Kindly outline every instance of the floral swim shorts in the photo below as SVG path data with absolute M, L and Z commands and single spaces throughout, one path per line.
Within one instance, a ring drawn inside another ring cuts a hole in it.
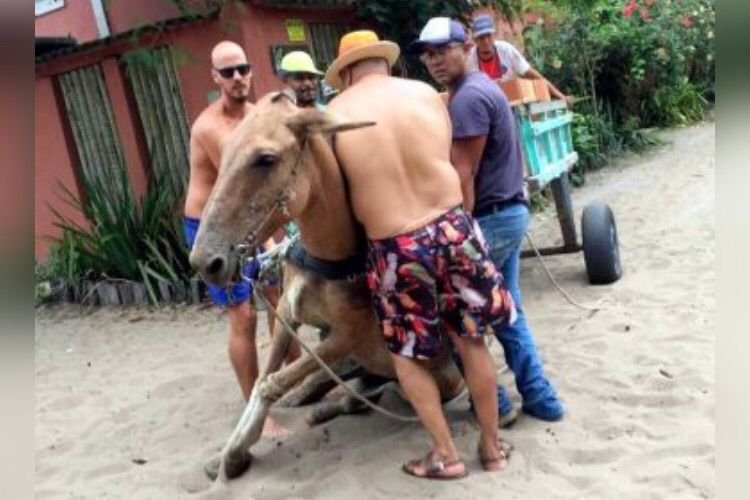
M 431 359 L 441 352 L 443 329 L 454 332 L 460 336 L 475 337 L 490 333 L 515 321 L 516 311 L 511 295 L 504 285 L 502 276 L 489 258 L 482 234 L 475 221 L 460 207 L 456 207 L 416 230 L 389 238 L 369 241 L 367 280 L 386 343 L 391 352 L 410 358 Z

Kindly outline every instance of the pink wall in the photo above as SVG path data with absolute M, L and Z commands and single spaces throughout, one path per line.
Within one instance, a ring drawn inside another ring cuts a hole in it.
M 268 92 L 281 88 L 282 84 L 273 71 L 270 50 L 271 45 L 289 43 L 284 23 L 287 19 L 301 19 L 306 22 L 338 22 L 356 25 L 356 21 L 351 11 L 339 9 L 277 9 L 252 6 L 226 8 L 218 20 L 204 23 L 199 26 L 189 25 L 171 30 L 165 37 L 165 41 L 189 56 L 189 60 L 178 65 L 180 85 L 189 123 L 193 122 L 208 103 L 208 94 L 217 89 L 210 75 L 210 51 L 216 43 L 226 39 L 235 41 L 243 46 L 253 67 L 253 99 L 258 98 Z
M 339 9 L 276 9 L 245 5 L 226 9 L 218 20 L 204 21 L 171 28 L 161 33 L 144 35 L 134 46 L 129 39 L 104 45 L 36 65 L 36 114 L 35 137 L 37 144 L 45 147 L 35 147 L 35 233 L 58 235 L 47 202 L 72 217 L 72 211 L 59 202 L 54 187 L 59 180 L 72 189 L 77 189 L 74 171 L 75 146 L 66 136 L 67 123 L 62 120 L 60 106 L 53 91 L 52 78 L 58 74 L 94 64 L 101 64 L 130 178 L 136 193 L 145 191 L 148 175 L 148 158 L 136 109 L 129 96 L 118 62 L 119 56 L 137 47 L 169 44 L 186 57 L 178 63 L 178 78 L 189 124 L 193 122 L 208 103 L 208 94 L 216 88 L 210 76 L 210 51 L 215 44 L 224 39 L 234 40 L 244 46 L 254 67 L 253 92 L 255 98 L 282 86 L 273 71 L 269 45 L 289 43 L 283 21 L 290 19 L 301 19 L 307 22 L 340 22 L 358 26 L 351 11 Z M 47 243 L 38 240 L 35 249 L 36 258 L 43 258 L 46 253 Z M 75 5 L 88 4 L 87 0 L 71 1 L 60 12 Z M 126 0 L 113 0 L 112 9 Z M 56 32 L 45 36 L 61 36 L 67 33 Z M 40 17 L 37 21 L 37 36 L 39 27 Z M 140 1 L 133 4 L 145 5 Z
M 512 23 L 508 22 L 503 15 L 490 9 L 478 9 L 473 12 L 472 17 L 475 17 L 480 14 L 488 14 L 494 16 L 496 30 L 495 39 L 504 40 L 510 42 L 523 51 L 524 44 L 522 33 L 524 28 L 529 25 L 537 22 L 538 18 L 543 18 L 547 23 L 550 19 L 545 19 L 544 13 L 539 13 L 531 12 L 524 14 L 523 19 L 516 18 Z
M 86 222 L 77 212 L 65 204 L 60 202 L 58 184 L 61 183 L 74 193 L 78 194 L 78 188 L 73 168 L 73 163 L 64 130 L 51 78 L 40 78 L 35 80 L 35 166 L 35 214 L 35 257 L 42 260 L 46 254 L 48 243 L 38 237 L 47 235 L 56 237 L 62 233 L 53 223 L 54 218 L 47 205 L 52 205 L 64 215 L 82 224 Z
M 90 0 L 66 0 L 64 7 L 35 18 L 35 37 L 64 37 L 69 35 L 75 38 L 79 44 L 97 39 L 98 35 L 94 16 Z
M 230 30 L 223 25 L 221 21 L 211 21 L 198 27 L 191 25 L 176 29 L 170 33 L 166 42 L 171 44 L 177 52 L 187 56 L 185 61 L 178 61 L 177 68 L 181 91 L 189 125 L 192 124 L 197 117 L 208 104 L 208 94 L 216 88 L 211 76 L 210 52 L 215 45 L 223 40 L 231 40 L 241 44 L 242 40 L 238 29 Z
M 108 0 L 105 4 L 110 31 L 113 34 L 124 32 L 140 26 L 146 23 L 161 21 L 172 18 L 179 17 L 180 13 L 173 3 L 168 0 Z
M 254 73 L 254 86 L 258 96 L 279 88 L 282 84 L 274 73 L 269 46 L 289 43 L 284 23 L 288 19 L 302 19 L 305 23 L 316 22 L 333 22 L 346 23 L 356 26 L 357 22 L 353 11 L 345 9 L 281 9 L 258 7 L 247 7 L 247 15 L 243 17 L 243 35 L 244 45 L 248 51 L 248 56 L 255 68 Z M 309 32 L 307 32 L 307 44 L 311 46 Z

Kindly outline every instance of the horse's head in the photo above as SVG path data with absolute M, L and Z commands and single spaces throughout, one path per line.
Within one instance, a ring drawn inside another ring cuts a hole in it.
M 222 286 L 238 276 L 242 256 L 256 252 L 255 247 L 268 239 L 280 226 L 302 213 L 310 199 L 313 171 L 313 159 L 306 146 L 313 135 L 334 133 L 372 125 L 372 123 L 341 123 L 325 112 L 312 109 L 299 109 L 288 94 L 280 92 L 265 96 L 240 123 L 230 137 L 223 150 L 219 175 L 203 212 L 201 223 L 190 258 L 191 265 L 209 282 Z

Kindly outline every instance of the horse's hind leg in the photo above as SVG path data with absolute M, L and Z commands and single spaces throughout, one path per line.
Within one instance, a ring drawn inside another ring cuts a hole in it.
M 295 407 L 309 404 L 317 402 L 338 385 L 322 367 L 305 379 L 299 386 L 294 388 L 280 399 L 276 404 L 280 406 L 289 407 Z M 364 375 L 364 370 L 354 361 L 350 358 L 346 358 L 330 366 L 331 368 L 338 376 L 344 380 L 350 380 L 356 377 Z
M 306 421 L 311 426 L 318 425 L 343 414 L 354 414 L 364 412 L 369 407 L 357 398 L 347 393 L 338 400 L 324 402 L 315 406 L 307 416 Z M 366 374 L 350 382 L 350 387 L 356 391 L 368 400 L 375 403 L 379 400 L 388 384 L 392 382 L 390 379 L 370 374 Z

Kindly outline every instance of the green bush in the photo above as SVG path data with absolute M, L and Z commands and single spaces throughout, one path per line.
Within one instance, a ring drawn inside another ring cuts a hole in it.
M 61 199 L 84 216 L 88 224 L 83 226 L 50 207 L 55 216 L 56 224 L 62 231 L 62 236 L 54 241 L 42 272 L 49 278 L 59 278 L 71 282 L 83 280 L 117 279 L 145 283 L 152 301 L 156 302 L 155 284 L 159 281 L 169 283 L 187 280 L 191 274 L 186 247 L 181 232 L 177 202 L 181 198 L 156 177 L 151 179 L 146 192 L 139 202 L 136 201 L 124 166 L 120 165 L 112 169 L 112 175 L 106 179 L 100 175 L 89 175 L 82 171 L 83 196 L 79 197 L 61 185 Z
M 523 29 L 527 53 L 533 65 L 565 92 L 578 97 L 574 110 L 573 138 L 580 160 L 572 176 L 575 184 L 582 184 L 586 170 L 602 167 L 611 156 L 626 150 L 640 151 L 658 142 L 641 128 L 681 125 L 703 119 L 709 103 L 715 96 L 715 8 L 712 0 L 590 0 L 558 2 L 534 1 L 526 8 L 546 14 L 540 21 Z

